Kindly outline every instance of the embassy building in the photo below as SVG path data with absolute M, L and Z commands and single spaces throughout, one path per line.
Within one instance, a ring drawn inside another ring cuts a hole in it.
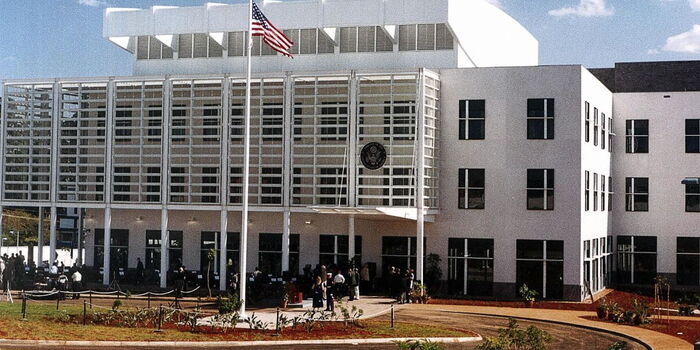
M 420 280 L 424 255 L 440 255 L 444 293 L 490 298 L 514 298 L 525 283 L 547 299 L 581 300 L 611 285 L 651 286 L 657 275 L 665 275 L 676 288 L 700 290 L 700 153 L 700 62 L 623 63 L 608 69 L 589 70 L 579 65 L 538 66 L 538 40 L 503 11 L 481 0 L 327 0 L 260 3 L 261 10 L 295 42 L 292 59 L 281 56 L 254 37 L 252 52 L 250 215 L 248 223 L 247 266 L 275 276 L 300 274 L 305 265 L 367 263 L 378 279 L 392 266 L 416 269 Z M 1 207 L 43 207 L 55 222 L 60 208 L 80 208 L 87 229 L 85 264 L 105 272 L 102 281 L 107 286 L 116 271 L 135 269 L 139 257 L 161 286 L 166 287 L 166 271 L 180 262 L 190 270 L 206 271 L 208 250 L 217 250 L 214 271 L 237 272 L 240 255 L 244 135 L 247 4 L 208 4 L 198 7 L 106 8 L 103 36 L 133 56 L 133 76 L 18 80 L 3 82 Z M 51 225 L 51 261 L 55 257 L 56 225 Z M 229 274 L 219 273 L 223 289 Z

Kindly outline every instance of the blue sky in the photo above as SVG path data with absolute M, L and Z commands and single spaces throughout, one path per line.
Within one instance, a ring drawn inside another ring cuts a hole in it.
M 540 41 L 540 64 L 582 64 L 588 67 L 609 67 L 618 61 L 683 60 L 700 59 L 700 0 L 487 0 L 499 6 L 521 23 Z M 102 13 L 105 6 L 146 8 L 154 5 L 194 6 L 203 4 L 207 1 L 181 0 L 137 1 L 132 0 L 0 0 L 0 79 L 15 78 L 130 75 L 131 61 L 129 54 L 102 38 Z M 221 0 L 216 2 L 235 3 L 241 0 Z

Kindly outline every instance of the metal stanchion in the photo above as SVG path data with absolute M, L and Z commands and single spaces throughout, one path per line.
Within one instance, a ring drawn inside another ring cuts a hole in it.
M 276 316 L 275 333 L 274 332 L 273 336 L 279 336 L 280 334 L 280 327 L 279 323 L 280 319 L 280 309 L 278 306 L 276 309 Z
M 27 298 L 25 293 L 23 291 L 22 296 L 22 321 L 26 321 L 26 312 Z
M 86 323 L 86 317 L 87 305 L 87 301 L 84 300 L 83 315 L 83 324 L 85 327 Z
M 159 307 L 158 321 L 157 328 L 155 331 L 156 332 L 162 332 L 163 311 L 163 308 L 162 303 Z
M 92 290 L 90 290 L 89 293 L 89 297 L 90 309 L 92 309 Z
M 56 309 L 58 312 L 62 293 L 61 291 L 58 291 L 57 295 L 56 304 Z
M 149 292 L 147 292 L 147 306 L 150 310 L 151 306 L 151 293 Z
M 391 306 L 390 319 L 390 325 L 391 329 L 394 329 L 394 322 L 395 316 L 394 309 L 394 305 L 392 302 Z

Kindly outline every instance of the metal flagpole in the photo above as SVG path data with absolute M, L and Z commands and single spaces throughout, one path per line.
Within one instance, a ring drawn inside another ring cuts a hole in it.
M 250 115 L 251 109 L 250 105 L 251 95 L 251 79 L 252 23 L 253 0 L 249 0 L 248 15 L 247 14 L 248 28 L 247 41 L 248 39 L 246 94 L 244 129 L 244 155 L 243 178 L 243 191 L 242 204 L 241 225 L 239 267 L 239 297 L 242 302 L 239 315 L 242 319 L 246 317 L 246 295 L 247 275 L 246 271 L 247 265 L 248 212 L 249 193 L 250 151 Z

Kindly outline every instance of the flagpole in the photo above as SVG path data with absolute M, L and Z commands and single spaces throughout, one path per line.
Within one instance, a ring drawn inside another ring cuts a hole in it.
M 243 178 L 243 191 L 242 204 L 241 225 L 239 267 L 240 265 L 239 274 L 239 297 L 242 302 L 239 315 L 242 319 L 246 317 L 246 302 L 247 266 L 248 216 L 250 161 L 250 134 L 251 92 L 251 53 L 253 44 L 252 41 L 252 22 L 253 0 L 249 0 L 248 13 L 247 18 L 248 24 L 247 40 L 248 45 L 247 54 L 246 100 L 245 105 L 244 134 L 244 155 Z

